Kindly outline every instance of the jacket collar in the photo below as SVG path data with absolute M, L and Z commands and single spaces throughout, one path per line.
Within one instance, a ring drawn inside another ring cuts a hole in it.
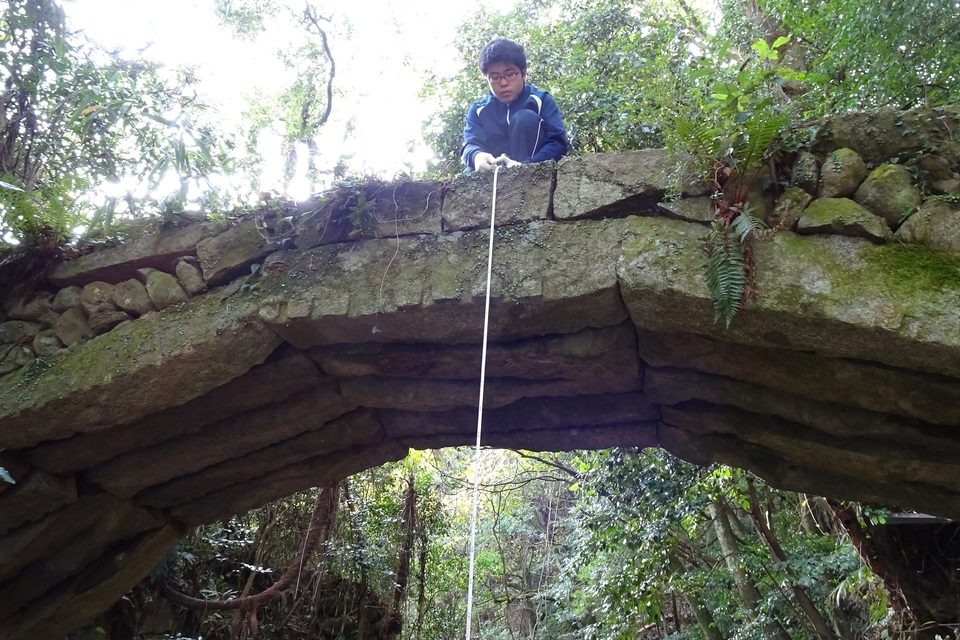
M 486 105 L 495 104 L 500 108 L 507 109 L 515 105 L 522 105 L 531 92 L 531 83 L 525 83 L 523 88 L 516 98 L 507 105 L 498 100 L 492 91 L 488 93 Z

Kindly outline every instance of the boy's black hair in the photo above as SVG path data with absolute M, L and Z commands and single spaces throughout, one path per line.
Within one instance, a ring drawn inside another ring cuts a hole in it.
M 487 44 L 481 52 L 478 58 L 478 65 L 482 73 L 486 74 L 488 69 L 491 65 L 500 63 L 505 64 L 514 64 L 522 71 L 526 71 L 527 63 L 524 48 L 520 45 L 513 41 L 505 38 L 496 38 Z

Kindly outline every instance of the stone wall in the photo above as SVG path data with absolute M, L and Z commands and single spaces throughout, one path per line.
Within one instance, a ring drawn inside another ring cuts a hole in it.
M 422 448 L 469 444 L 474 441 L 492 174 L 438 183 L 374 184 L 296 205 L 275 201 L 248 216 L 174 226 L 58 265 L 45 288 L 25 300 L 8 301 L 3 324 L 5 376 L 0 377 L 0 463 L 18 483 L 0 483 L 0 637 L 56 637 L 107 606 L 147 572 L 189 525 L 210 522 Z M 705 184 L 676 184 L 677 162 L 661 150 L 586 156 L 499 173 L 484 443 L 539 450 L 659 445 L 695 462 L 720 461 L 749 468 L 777 486 L 960 517 L 960 263 L 956 250 L 960 109 L 851 116 L 823 127 L 817 144 L 788 162 L 789 183 L 760 190 L 750 200 L 778 231 L 755 243 L 759 296 L 749 301 L 728 330 L 716 322 L 702 272 L 704 238 L 716 207 Z
M 6 298 L 0 318 L 0 376 L 15 371 L 37 356 L 44 357 L 151 312 L 167 308 L 240 275 L 280 248 L 308 249 L 327 243 L 357 241 L 358 229 L 347 220 L 350 203 L 317 198 L 297 206 L 278 201 L 238 219 L 210 220 L 155 232 L 56 266 L 47 286 L 27 300 Z M 771 228 L 805 234 L 838 234 L 865 238 L 875 243 L 908 243 L 954 253 L 960 252 L 960 143 L 953 139 L 959 112 L 956 108 L 900 113 L 885 109 L 871 114 L 855 114 L 828 122 L 813 148 L 798 153 L 790 163 L 789 183 L 756 191 L 748 200 Z M 677 189 L 675 165 L 662 150 L 564 160 L 560 172 L 578 177 L 561 181 L 555 195 L 553 167 L 544 166 L 519 172 L 505 172 L 501 179 L 500 224 L 632 215 L 661 215 L 696 222 L 710 222 L 715 208 L 703 185 L 680 184 L 684 198 L 664 202 L 664 193 Z M 418 183 L 366 186 L 364 196 L 375 203 L 373 237 L 431 234 L 475 229 L 486 225 L 488 210 L 479 204 L 487 197 L 488 184 L 466 178 L 449 185 Z

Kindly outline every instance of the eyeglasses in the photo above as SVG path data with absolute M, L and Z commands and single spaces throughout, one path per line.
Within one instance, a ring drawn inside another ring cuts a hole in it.
M 516 70 L 511 70 L 501 74 L 490 74 L 487 78 L 490 84 L 496 84 L 503 80 L 511 81 L 521 73 Z

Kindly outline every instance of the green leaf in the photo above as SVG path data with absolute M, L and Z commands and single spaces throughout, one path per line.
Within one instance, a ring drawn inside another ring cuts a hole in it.
M 777 49 L 786 44 L 790 41 L 790 36 L 779 36 L 774 42 L 772 46 L 773 49 Z
M 725 226 L 717 220 L 708 236 L 706 246 L 707 259 L 704 264 L 704 275 L 713 301 L 715 313 L 714 321 L 723 320 L 727 329 L 740 308 L 747 279 L 745 266 L 743 261 L 741 245 L 731 227 Z
M 766 58 L 770 52 L 770 48 L 764 39 L 759 39 L 751 45 L 752 49 L 757 52 L 761 59 Z

